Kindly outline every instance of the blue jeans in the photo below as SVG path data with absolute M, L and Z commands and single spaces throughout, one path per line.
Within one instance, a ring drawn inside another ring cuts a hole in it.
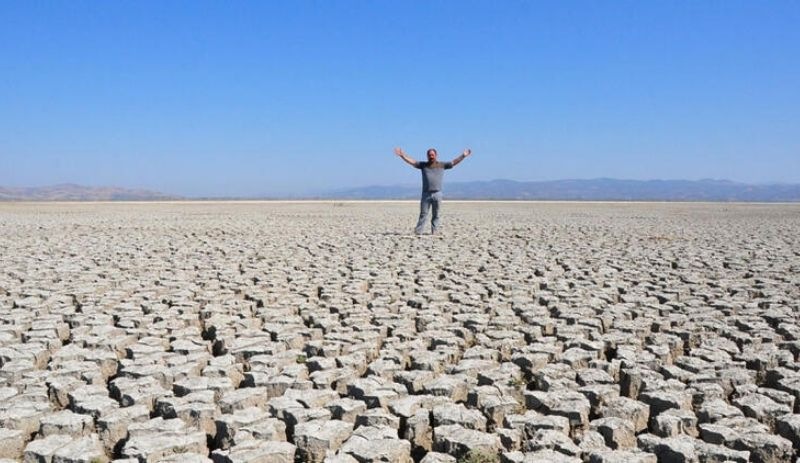
M 432 227 L 432 233 L 436 233 L 439 225 L 439 211 L 442 200 L 442 194 L 440 190 L 435 192 L 423 192 L 420 202 L 420 212 L 418 221 L 415 230 L 415 234 L 422 234 L 428 214 L 429 209 L 432 209 L 432 219 L 431 223 Z

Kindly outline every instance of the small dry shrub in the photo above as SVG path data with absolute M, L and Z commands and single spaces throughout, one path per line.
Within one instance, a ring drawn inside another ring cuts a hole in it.
M 500 461 L 499 455 L 495 452 L 487 450 L 481 449 L 472 450 L 465 455 L 458 459 L 458 463 L 499 463 Z

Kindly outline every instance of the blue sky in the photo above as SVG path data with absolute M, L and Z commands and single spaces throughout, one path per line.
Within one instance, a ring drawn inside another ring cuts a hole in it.
M 487 1 L 378 2 L 356 1 L 268 2 L 139 1 L 135 2 L 0 2 L 0 186 L 32 186 L 67 182 L 149 188 L 189 196 L 302 194 L 311 191 L 377 184 L 419 183 L 419 174 L 391 154 L 397 144 L 419 159 L 427 147 L 437 147 L 443 158 L 452 158 L 467 146 L 476 154 L 447 175 L 447 181 L 507 179 L 526 180 L 609 177 L 638 179 L 721 178 L 750 182 L 800 182 L 800 1 L 585 1 L 581 2 Z

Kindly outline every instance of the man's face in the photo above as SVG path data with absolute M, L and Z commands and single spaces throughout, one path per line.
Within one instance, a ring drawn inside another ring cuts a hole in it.
M 429 149 L 427 152 L 427 158 L 429 162 L 433 162 L 436 161 L 437 154 L 435 150 L 433 149 Z

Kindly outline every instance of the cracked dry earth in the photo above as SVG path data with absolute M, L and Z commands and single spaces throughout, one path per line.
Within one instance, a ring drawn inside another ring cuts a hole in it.
M 219 203 L 139 204 L 0 204 L 0 459 L 37 462 L 169 461 L 174 462 L 725 462 L 788 462 L 796 460 L 800 446 L 800 205 L 505 203 L 445 203 L 442 235 L 417 237 L 410 234 L 417 210 L 413 203 Z

